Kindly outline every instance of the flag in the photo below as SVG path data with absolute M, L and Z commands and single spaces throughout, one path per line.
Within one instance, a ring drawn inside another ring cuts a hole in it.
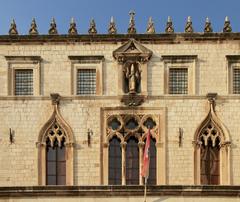
M 150 151 L 150 129 L 148 129 L 147 138 L 146 137 L 146 142 L 144 150 L 143 159 L 143 163 L 142 167 L 141 176 L 145 178 L 145 179 L 148 178 L 149 174 L 149 170 L 150 158 L 149 149 Z

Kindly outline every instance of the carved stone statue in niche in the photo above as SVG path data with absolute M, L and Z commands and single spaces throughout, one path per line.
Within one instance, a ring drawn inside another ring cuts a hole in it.
M 124 81 L 125 87 L 124 85 L 125 93 L 133 94 L 136 94 L 140 92 L 141 74 L 140 68 L 138 63 L 127 63 L 124 69 L 124 75 L 125 83 Z

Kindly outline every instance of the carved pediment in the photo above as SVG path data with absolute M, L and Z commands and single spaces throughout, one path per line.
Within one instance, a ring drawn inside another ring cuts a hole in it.
M 127 60 L 130 60 L 142 62 L 146 62 L 150 59 L 152 55 L 152 51 L 148 49 L 140 43 L 134 39 L 130 39 L 127 43 L 124 44 L 114 51 L 113 52 L 113 57 L 119 62 L 123 62 Z

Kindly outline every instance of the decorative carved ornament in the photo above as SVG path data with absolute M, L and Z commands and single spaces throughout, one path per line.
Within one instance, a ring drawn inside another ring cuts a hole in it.
M 209 107 L 209 111 L 206 117 L 197 129 L 195 133 L 195 137 L 193 143 L 198 147 L 202 145 L 206 146 L 208 145 L 208 141 L 212 141 L 212 146 L 215 147 L 216 145 L 217 139 L 220 143 L 219 144 L 220 148 L 222 146 L 230 145 L 229 133 L 228 132 L 226 128 L 218 117 L 215 111 L 215 101 L 217 94 L 208 94 L 207 97 L 208 97 Z
M 35 19 L 36 18 L 33 18 L 31 24 L 31 26 L 29 30 L 29 35 L 38 35 L 37 25 Z
M 121 102 L 125 104 L 127 106 L 135 106 L 133 107 L 141 105 L 145 100 L 145 96 L 141 95 L 129 94 L 131 95 L 124 95 L 121 100 Z
M 63 118 L 60 113 L 58 104 L 59 106 L 60 95 L 58 94 L 51 94 L 53 109 L 54 107 L 53 112 L 50 118 L 44 125 L 40 131 L 38 140 L 37 144 L 40 145 L 45 145 L 47 140 L 51 141 L 50 142 L 51 147 L 52 146 L 54 145 L 54 141 L 57 141 L 59 146 L 60 147 L 64 139 L 65 140 L 64 142 L 65 146 L 72 145 L 73 145 L 73 133 L 71 128 Z
M 9 35 L 18 35 L 17 27 L 14 19 L 13 19 L 11 23 L 9 31 Z
M 135 40 L 136 39 L 131 38 L 128 42 L 124 44 L 114 51 L 113 52 L 113 57 L 120 63 L 125 63 L 128 59 L 128 61 L 130 60 L 134 62 L 138 61 L 143 63 L 148 62 L 152 55 L 153 54 L 152 51 L 143 46 L 142 44 Z
M 159 120 L 158 116 L 153 115 L 135 114 L 134 115 L 128 114 L 121 114 L 117 115 L 108 115 L 107 119 L 106 136 L 107 136 L 105 145 L 107 146 L 109 141 L 111 140 L 113 136 L 115 136 L 121 140 L 121 144 L 126 144 L 127 140 L 132 136 L 133 136 L 138 139 L 138 143 L 143 143 L 146 137 L 147 132 L 149 127 L 151 130 L 151 134 L 153 138 L 158 139 L 159 129 L 158 130 L 159 126 L 158 127 Z

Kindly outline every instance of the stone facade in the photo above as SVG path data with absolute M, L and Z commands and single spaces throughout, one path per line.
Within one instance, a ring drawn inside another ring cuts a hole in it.
M 221 172 L 225 172 L 226 179 L 220 179 L 220 185 L 240 185 L 240 156 L 239 137 L 240 95 L 232 94 L 229 89 L 231 85 L 231 68 L 228 57 L 240 57 L 240 35 L 236 33 L 215 33 L 207 35 L 199 34 L 168 34 L 154 35 L 150 38 L 145 35 L 134 35 L 135 40 L 148 49 L 152 51 L 152 56 L 146 64 L 145 78 L 143 82 L 146 88 L 144 95 L 144 102 L 139 106 L 127 106 L 121 101 L 122 97 L 121 88 L 119 81 L 119 64 L 113 56 L 113 52 L 129 41 L 131 36 L 126 35 L 68 36 L 38 36 L 32 37 L 24 36 L 14 37 L 0 36 L 0 120 L 0 186 L 36 186 L 41 184 L 39 180 L 39 149 L 37 143 L 41 129 L 53 114 L 54 108 L 51 101 L 50 93 L 60 93 L 59 112 L 72 131 L 74 143 L 73 152 L 72 185 L 107 185 L 106 177 L 104 169 L 106 165 L 104 149 L 105 129 L 105 112 L 111 109 L 112 113 L 120 114 L 126 110 L 136 113 L 142 112 L 147 114 L 155 109 L 160 109 L 159 137 L 160 136 L 159 146 L 162 155 L 159 161 L 158 185 L 196 185 L 194 147 L 193 143 L 195 132 L 209 112 L 209 104 L 206 93 L 217 93 L 215 104 L 215 113 L 228 132 L 230 144 L 228 151 L 229 159 L 222 159 Z M 90 56 L 103 56 L 98 66 L 100 75 L 97 85 L 100 93 L 88 96 L 76 94 L 74 89 L 75 83 L 74 63 L 69 56 L 85 56 L 91 58 Z M 190 90 L 187 95 L 171 95 L 167 93 L 167 69 L 169 64 L 166 58 L 172 58 L 170 65 L 183 65 L 188 67 L 191 73 L 188 83 Z M 35 72 L 34 89 L 40 89 L 35 91 L 33 96 L 15 96 L 10 92 L 14 92 L 11 73 L 11 68 L 33 68 Z M 182 129 L 182 143 L 179 147 L 179 128 Z M 88 133 L 89 128 L 92 132 L 91 143 L 89 146 Z M 13 143 L 9 141 L 10 128 L 13 134 Z M 183 201 L 193 201 L 188 198 Z M 152 202 L 158 199 L 153 197 Z M 228 169 L 223 168 L 226 165 Z

